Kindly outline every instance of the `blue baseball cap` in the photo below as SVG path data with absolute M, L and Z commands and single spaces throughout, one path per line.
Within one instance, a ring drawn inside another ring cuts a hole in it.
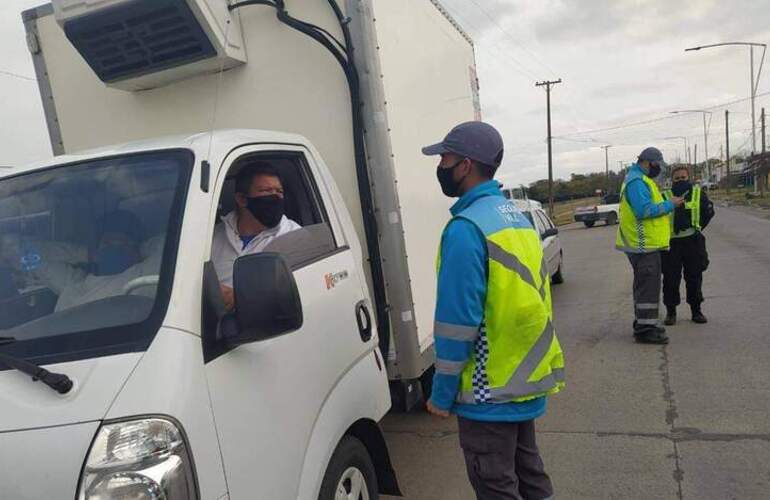
M 656 163 L 661 166 L 665 166 L 667 164 L 664 160 L 662 152 L 658 149 L 654 147 L 648 147 L 641 152 L 638 158 L 639 162 L 645 160 L 651 163 Z
M 492 125 L 479 121 L 471 121 L 460 124 L 453 128 L 441 142 L 422 148 L 423 154 L 429 156 L 451 153 L 474 160 L 493 167 L 499 167 L 502 161 L 504 150 L 504 145 L 501 135 Z

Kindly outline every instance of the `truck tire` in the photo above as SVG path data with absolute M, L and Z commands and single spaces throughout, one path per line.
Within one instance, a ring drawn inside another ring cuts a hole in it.
M 595 222 L 596 221 L 584 221 L 585 226 L 588 228 L 590 228 L 594 226 Z
M 551 280 L 552 284 L 561 284 L 564 282 L 563 273 L 563 252 L 560 256 L 560 261 L 559 266 L 556 272 L 551 278 Z
M 606 225 L 613 225 L 617 224 L 618 220 L 617 214 L 615 212 L 611 212 L 608 216 L 606 220 Z
M 319 495 L 319 500 L 379 500 L 376 472 L 372 460 L 366 448 L 360 440 L 351 436 L 345 436 L 340 442 L 332 456 L 323 480 Z

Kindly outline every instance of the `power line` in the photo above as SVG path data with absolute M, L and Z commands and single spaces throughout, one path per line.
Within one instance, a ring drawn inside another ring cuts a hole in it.
M 539 59 L 535 54 L 525 47 L 522 43 L 517 40 L 500 24 L 498 20 L 493 17 L 477 0 L 470 0 L 473 4 L 477 6 L 480 12 L 491 21 L 506 38 L 512 43 L 528 54 L 529 54 L 531 58 L 545 69 L 550 72 L 555 76 L 556 72 L 546 64 Z
M 583 135 L 600 132 L 604 132 L 639 126 L 663 121 L 676 118 L 679 118 L 685 115 L 666 115 L 661 117 L 637 122 L 633 122 L 609 127 L 587 130 L 556 136 L 554 138 L 562 139 L 566 137 L 578 135 Z M 751 98 L 749 97 L 715 105 L 703 109 L 707 110 L 711 110 L 750 100 Z M 760 97 L 770 95 L 770 90 L 759 94 L 755 97 Z
M 507 57 L 510 62 L 517 67 L 517 71 L 533 81 L 537 81 L 537 77 L 531 71 L 515 58 L 507 51 L 499 50 L 500 53 Z M 461 20 L 461 24 L 471 27 L 475 35 L 479 34 L 482 30 L 478 28 L 476 24 L 469 22 L 467 16 L 459 15 L 457 11 L 446 6 L 445 7 L 451 16 Z M 475 38 L 479 37 L 474 36 Z

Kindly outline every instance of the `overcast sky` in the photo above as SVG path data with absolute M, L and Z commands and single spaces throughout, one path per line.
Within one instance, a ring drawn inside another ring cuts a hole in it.
M 502 174 L 513 183 L 528 183 L 547 176 L 545 91 L 534 86 L 537 80 L 564 80 L 552 90 L 552 117 L 555 178 L 567 178 L 574 172 L 604 171 L 604 151 L 599 147 L 609 143 L 610 168 L 618 169 L 618 161 L 631 161 L 645 145 L 658 145 L 670 161 L 684 154 L 683 140 L 663 138 L 684 135 L 692 145 L 697 144 L 699 159 L 703 158 L 703 131 L 701 114 L 671 115 L 669 111 L 710 108 L 713 112 L 709 138 L 709 156 L 717 158 L 724 141 L 724 109 L 731 110 L 731 151 L 751 151 L 749 88 L 749 53 L 747 47 L 726 47 L 684 53 L 686 47 L 729 41 L 770 42 L 770 0 L 527 0 L 443 0 L 444 4 L 475 40 L 484 119 L 501 129 L 507 146 Z M 1 0 L 0 5 L 0 139 L 0 166 L 50 156 L 50 148 L 19 12 L 39 4 L 42 0 Z M 764 71 L 757 97 L 757 121 L 762 105 L 770 106 L 770 74 Z M 761 48 L 755 53 L 758 68 Z M 744 99 L 727 107 L 721 104 Z

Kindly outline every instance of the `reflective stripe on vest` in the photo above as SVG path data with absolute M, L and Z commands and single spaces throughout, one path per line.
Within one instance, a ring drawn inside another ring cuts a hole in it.
M 529 400 L 547 394 L 558 392 L 564 386 L 563 355 L 552 322 L 549 276 L 543 254 L 540 238 L 527 220 L 510 202 L 499 196 L 487 196 L 479 199 L 457 216 L 474 224 L 485 237 L 488 257 L 488 280 L 483 327 L 471 329 L 436 322 L 436 333 L 449 338 L 474 340 L 474 354 L 462 370 L 457 402 L 467 404 L 516 402 Z M 438 373 L 457 374 L 459 367 L 454 363 L 440 361 L 436 367 Z
M 616 237 L 616 248 L 622 251 L 630 253 L 648 253 L 669 248 L 671 230 L 670 225 L 670 218 L 666 216 L 638 219 L 626 196 L 627 182 L 624 182 L 621 189 L 620 214 L 620 221 Z M 652 204 L 659 204 L 665 201 L 656 184 L 646 176 L 640 177 L 650 191 Z
M 685 202 L 684 207 L 690 214 L 691 228 L 697 231 L 701 231 L 701 197 L 702 191 L 700 185 L 693 185 L 691 200 Z M 670 213 L 671 229 L 671 233 L 672 239 L 678 235 L 674 231 L 674 212 Z M 670 199 L 674 196 L 672 191 L 669 189 L 664 192 L 664 199 Z M 688 234 L 682 234 L 682 236 L 688 236 L 693 233 Z

